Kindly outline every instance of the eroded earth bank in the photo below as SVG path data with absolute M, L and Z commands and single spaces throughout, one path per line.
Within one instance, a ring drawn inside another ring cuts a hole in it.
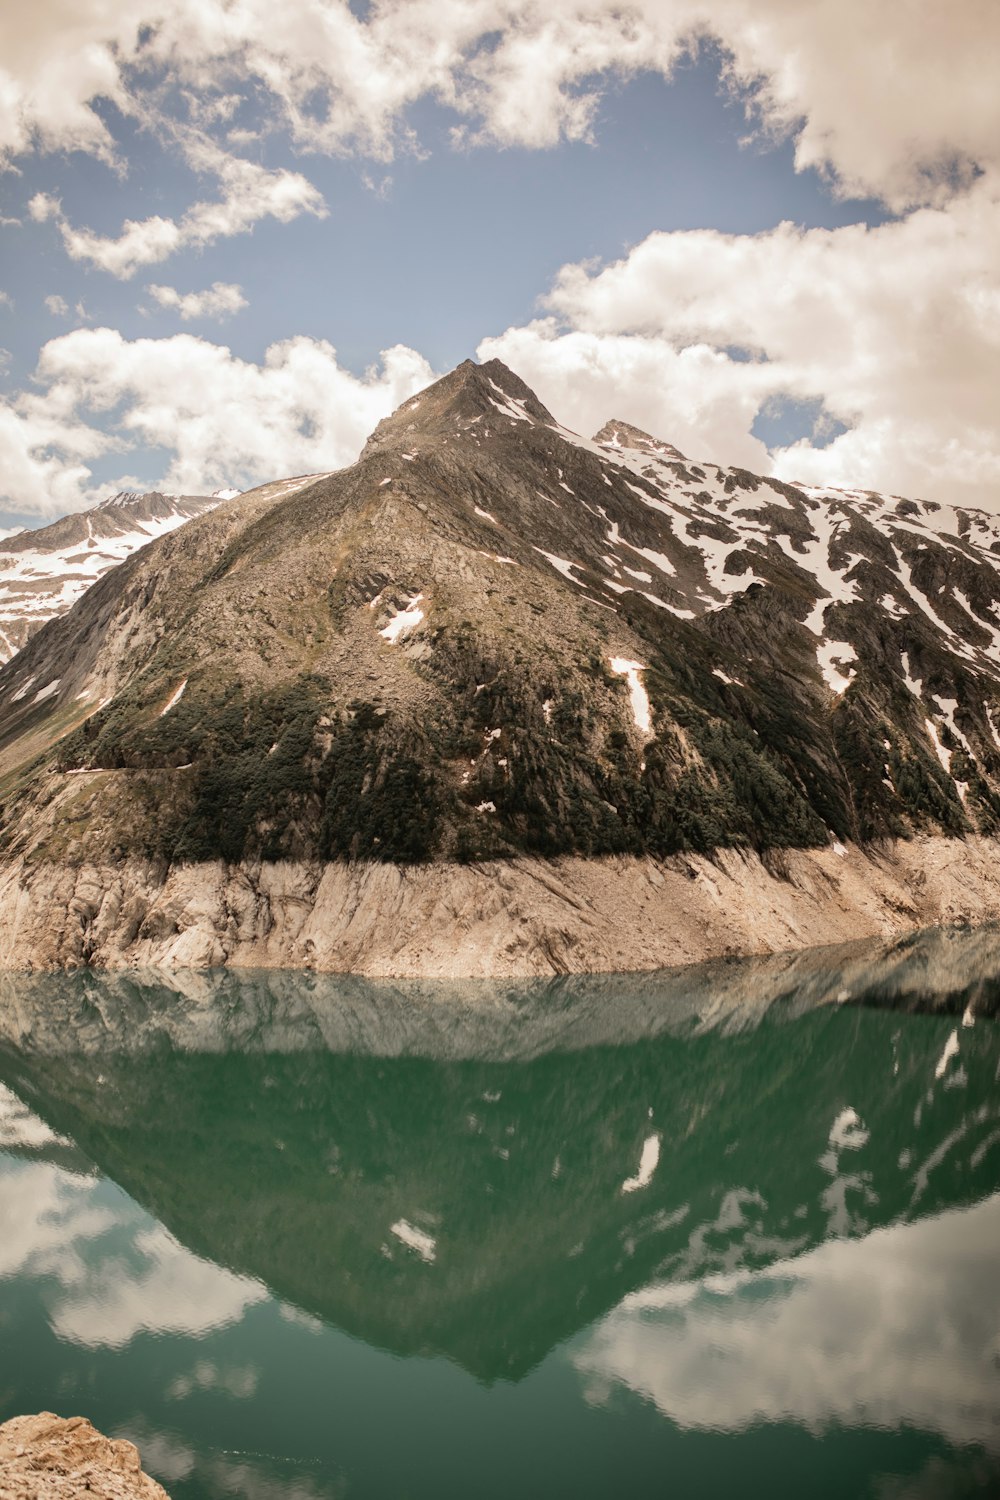
M 871 848 L 773 851 L 764 856 L 721 850 L 712 857 L 519 860 L 469 865 L 320 864 L 288 861 L 227 866 L 222 861 L 170 867 L 133 859 L 114 865 L 8 865 L 0 874 L 0 967 L 23 971 L 77 966 L 302 968 L 385 977 L 497 977 L 569 972 L 639 971 L 732 955 L 759 954 L 903 933 L 936 924 L 1000 919 L 1000 851 L 996 839 L 928 837 Z

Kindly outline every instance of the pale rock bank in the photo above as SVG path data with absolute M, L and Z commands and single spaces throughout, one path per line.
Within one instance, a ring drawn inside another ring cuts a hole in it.
M 139 1452 L 130 1441 L 108 1439 L 82 1417 L 61 1418 L 47 1411 L 36 1415 L 15 1417 L 0 1426 L 0 1500 L 134 1500 L 170 1500 L 162 1487 L 142 1471 Z
M 292 968 L 383 977 L 491 977 L 648 970 L 727 956 L 763 954 L 901 933 L 946 922 L 1000 919 L 1000 842 L 985 837 L 926 837 L 872 848 L 773 851 L 764 857 L 730 850 L 707 857 L 522 860 L 464 865 L 260 863 L 231 866 L 218 862 L 167 867 L 138 859 L 105 865 L 8 864 L 0 869 L 0 968 L 23 971 L 92 965 L 107 968 Z

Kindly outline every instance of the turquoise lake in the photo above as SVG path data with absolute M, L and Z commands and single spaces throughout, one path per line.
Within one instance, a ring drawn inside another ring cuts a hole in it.
M 809 1497 L 938 1500 L 1000 1493 L 1000 935 L 949 931 L 902 943 L 671 972 L 518 984 L 379 984 L 302 974 L 0 976 L 0 1418 L 45 1409 L 86 1416 L 106 1432 L 131 1438 L 174 1500 L 453 1497 Z

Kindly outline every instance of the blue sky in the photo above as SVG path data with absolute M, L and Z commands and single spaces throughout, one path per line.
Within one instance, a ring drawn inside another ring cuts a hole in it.
M 351 12 L 338 0 L 290 0 L 284 53 L 272 53 L 263 10 L 247 5 L 244 34 L 218 39 L 222 0 L 179 0 L 168 24 L 140 0 L 114 6 L 46 0 L 0 50 L 0 82 L 19 103 L 0 123 L 7 170 L 0 178 L 0 343 L 6 351 L 0 402 L 0 527 L 33 523 L 95 500 L 122 484 L 205 490 L 350 462 L 377 418 L 423 383 L 467 357 L 504 356 L 568 425 L 591 429 L 612 414 L 638 422 L 697 455 L 794 476 L 999 506 L 998 420 L 988 391 L 1000 368 L 1000 281 L 995 258 L 997 102 L 975 80 L 996 14 L 973 0 L 942 42 L 916 2 L 874 21 L 857 0 L 817 1 L 813 27 L 789 23 L 781 0 L 636 4 L 391 0 Z M 951 92 L 925 88 L 918 116 L 912 97 L 951 49 Z M 879 64 L 879 48 L 895 57 L 897 91 Z

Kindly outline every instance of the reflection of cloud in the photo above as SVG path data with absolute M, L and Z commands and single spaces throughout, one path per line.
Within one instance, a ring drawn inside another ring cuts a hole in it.
M 66 1139 L 55 1134 L 43 1120 L 29 1110 L 17 1096 L 6 1085 L 0 1084 L 0 1149 L 15 1147 L 36 1149 L 55 1144 L 66 1144 Z
M 1000 1450 L 995 1413 L 996 1363 L 1000 1356 L 1000 1288 L 996 1276 L 996 1248 L 1000 1240 L 999 1194 L 971 1208 L 874 1232 L 862 1241 L 828 1241 L 795 1260 L 772 1265 L 768 1270 L 712 1277 L 699 1282 L 653 1286 L 628 1298 L 600 1323 L 574 1358 L 597 1400 L 616 1382 L 649 1399 L 680 1426 L 739 1431 L 758 1420 L 798 1422 L 814 1431 L 834 1422 L 893 1428 L 905 1424 L 935 1431 L 955 1443 L 979 1442 Z
M 139 1449 L 144 1469 L 165 1484 L 174 1484 L 186 1480 L 196 1466 L 196 1454 L 172 1434 L 146 1429 L 143 1424 L 129 1424 L 115 1432 L 115 1437 L 123 1437 L 135 1443 Z
M 195 1392 L 213 1390 L 241 1399 L 248 1399 L 256 1393 L 259 1379 L 259 1372 L 251 1365 L 221 1367 L 211 1360 L 199 1360 L 188 1374 L 178 1376 L 171 1384 L 167 1392 L 169 1399 L 183 1399 Z
M 55 1279 L 68 1293 L 83 1284 L 88 1276 L 81 1249 L 112 1228 L 115 1219 L 110 1210 L 93 1202 L 93 1182 L 76 1178 L 47 1163 L 0 1162 L 0 1220 L 5 1228 L 0 1240 L 0 1281 L 17 1275 Z
M 61 1338 L 87 1346 L 123 1347 L 141 1332 L 199 1335 L 239 1319 L 247 1307 L 268 1296 L 261 1284 L 237 1276 L 191 1254 L 158 1226 L 135 1233 L 132 1244 L 143 1267 L 138 1270 L 119 1257 L 102 1259 L 82 1290 L 53 1311 L 53 1327 Z
M 279 1316 L 285 1321 L 294 1325 L 299 1326 L 314 1334 L 321 1332 L 324 1326 L 321 1320 L 288 1303 L 278 1303 Z
M 56 1283 L 45 1289 L 51 1323 L 59 1338 L 90 1347 L 122 1347 L 140 1332 L 189 1334 L 196 1337 L 239 1318 L 247 1307 L 268 1295 L 260 1284 L 217 1267 L 186 1250 L 136 1206 L 123 1198 L 111 1208 L 99 1202 L 100 1185 L 92 1180 L 80 1179 L 46 1163 L 0 1167 L 0 1222 L 5 1226 L 0 1242 L 0 1278 L 18 1275 Z M 96 1242 L 115 1230 L 115 1251 Z
M 336 1500 L 345 1492 L 340 1482 L 325 1478 L 321 1489 L 309 1477 L 277 1477 L 266 1471 L 268 1465 L 287 1469 L 292 1463 L 297 1470 L 302 1467 L 303 1460 L 290 1460 L 281 1454 L 204 1451 L 200 1453 L 189 1447 L 174 1434 L 152 1428 L 141 1418 L 121 1424 L 114 1436 L 127 1438 L 139 1448 L 144 1469 L 165 1484 L 176 1484 L 186 1480 L 198 1487 L 198 1492 L 215 1495 L 232 1494 L 242 1500 Z
M 880 1476 L 875 1479 L 873 1493 L 876 1500 L 967 1500 L 974 1496 L 1000 1493 L 1000 1462 L 992 1455 L 965 1454 L 954 1457 L 931 1456 L 918 1473 L 901 1476 L 894 1474 Z

